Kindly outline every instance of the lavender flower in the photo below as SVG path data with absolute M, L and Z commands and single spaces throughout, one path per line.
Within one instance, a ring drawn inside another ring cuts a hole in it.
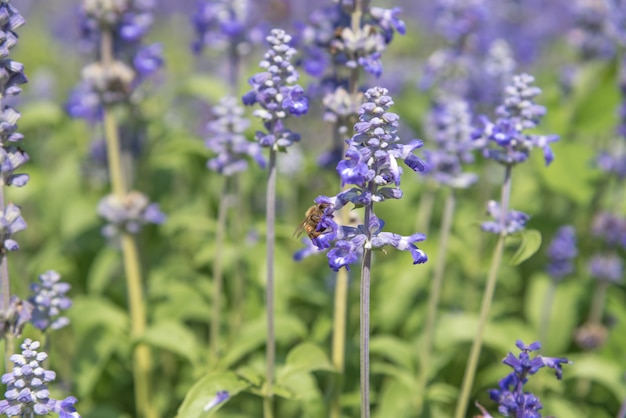
M 403 36 L 406 32 L 405 24 L 399 17 L 402 10 L 398 8 L 388 9 L 363 5 L 362 27 L 355 31 L 350 24 L 350 10 L 346 10 L 341 4 L 326 5 L 312 13 L 309 19 L 308 25 L 304 26 L 300 36 L 304 51 L 303 67 L 308 74 L 320 78 L 325 72 L 326 67 L 332 62 L 337 66 L 353 69 L 360 67 L 369 73 L 377 77 L 381 77 L 382 69 L 381 56 L 397 32 Z
M 483 116 L 481 120 L 484 128 L 475 134 L 480 146 L 484 147 L 483 152 L 484 156 L 495 160 L 505 165 L 514 165 L 526 161 L 532 148 L 538 147 L 543 149 L 545 162 L 547 166 L 553 161 L 554 157 L 549 144 L 559 140 L 558 135 L 538 135 L 525 133 L 526 129 L 534 129 L 540 122 L 545 113 L 545 108 L 534 103 L 534 98 L 541 93 L 540 89 L 532 85 L 534 78 L 526 73 L 513 77 L 512 84 L 506 87 L 503 103 L 496 109 L 496 113 L 499 117 L 495 122 L 491 122 L 488 118 Z M 489 147 L 493 143 L 496 147 Z
M 98 206 L 98 213 L 110 223 L 102 229 L 103 236 L 110 238 L 116 236 L 123 231 L 132 234 L 137 234 L 143 225 L 150 223 L 159 224 L 165 221 L 165 216 L 160 210 L 157 204 L 149 202 L 148 198 L 140 192 L 132 191 L 126 194 L 123 199 L 119 199 L 116 195 L 110 194 L 102 198 Z
M 574 269 L 573 260 L 577 255 L 578 251 L 576 245 L 576 232 L 573 226 L 567 225 L 558 229 L 548 249 L 547 253 L 550 261 L 547 267 L 548 274 L 556 281 L 560 281 L 566 276 L 572 273 Z
M 599 58 L 604 59 L 611 58 L 615 53 L 615 43 L 611 37 L 611 31 L 608 11 L 606 5 L 609 2 L 590 0 L 579 0 L 574 3 L 574 27 L 568 34 L 568 41 L 577 49 L 580 56 L 583 60 L 590 60 Z
M 25 229 L 27 225 L 21 215 L 19 207 L 10 202 L 5 209 L 0 214 L 0 239 L 2 243 L 2 247 L 0 249 L 0 253 L 4 253 L 7 251 L 15 251 L 19 249 L 19 245 L 12 237 L 15 233 Z
M 52 412 L 58 412 L 62 418 L 80 418 L 73 405 L 77 400 L 73 397 L 69 397 L 62 401 L 51 398 L 49 392 L 47 384 L 55 380 L 56 372 L 47 370 L 41 365 L 48 357 L 46 353 L 36 351 L 40 346 L 39 342 L 26 339 L 21 346 L 22 354 L 13 354 L 10 359 L 14 366 L 12 372 L 2 375 L 2 382 L 8 386 L 5 395 L 5 399 L 0 401 L 0 414 L 4 414 L 8 417 L 21 416 L 47 415 Z
M 502 234 L 503 232 L 507 235 L 523 230 L 530 217 L 525 213 L 513 210 L 509 211 L 504 217 L 504 225 L 502 225 L 502 213 L 500 205 L 497 201 L 490 200 L 487 205 L 487 212 L 495 221 L 488 221 L 481 224 L 481 229 L 487 232 L 498 234 Z
M 426 167 L 424 162 L 414 155 L 413 151 L 423 145 L 421 141 L 414 140 L 407 144 L 401 144 L 397 132 L 399 116 L 388 111 L 394 102 L 385 88 L 375 87 L 368 90 L 365 94 L 366 101 L 359 110 L 359 120 L 354 126 L 355 135 L 347 141 L 348 147 L 344 159 L 338 164 L 337 169 L 343 186 L 350 184 L 355 186 L 333 197 L 319 196 L 316 200 L 317 204 L 327 204 L 324 214 L 317 228 L 324 233 L 313 239 L 313 244 L 322 249 L 331 248 L 327 255 L 330 267 L 336 271 L 357 261 L 363 248 L 379 248 L 389 245 L 401 250 L 410 251 L 414 264 L 427 262 L 427 255 L 415 245 L 426 237 L 419 233 L 407 236 L 381 231 L 385 223 L 372 214 L 367 225 L 362 224 L 355 227 L 337 225 L 333 219 L 333 212 L 350 202 L 358 207 L 371 205 L 389 198 L 398 199 L 402 197 L 402 191 L 399 187 L 402 169 L 398 165 L 397 160 L 404 160 L 405 164 L 415 171 L 424 171 Z
M 192 42 L 192 49 L 195 54 L 201 53 L 205 47 L 216 49 L 222 49 L 230 45 L 242 55 L 249 51 L 251 44 L 260 42 L 259 29 L 252 26 L 251 21 L 253 3 L 247 0 L 204 0 L 199 2 L 196 10 L 192 17 L 192 21 L 197 38 Z
M 212 109 L 216 119 L 206 124 L 209 135 L 205 142 L 206 147 L 218 154 L 207 162 L 207 168 L 227 176 L 243 171 L 247 168 L 247 161 L 245 157 L 252 157 L 264 169 L 266 162 L 258 143 L 248 141 L 243 133 L 249 125 L 249 120 L 243 117 L 243 108 L 239 106 L 235 97 L 229 96 L 224 98 Z
M 597 254 L 592 256 L 589 262 L 588 266 L 591 276 L 600 281 L 606 281 L 614 283 L 618 283 L 622 281 L 623 277 L 623 260 L 616 254 Z
M 34 308 L 31 321 L 35 327 L 43 331 L 50 329 L 54 330 L 59 329 L 69 324 L 69 318 L 61 316 L 61 312 L 72 306 L 72 302 L 65 294 L 69 291 L 71 287 L 68 283 L 60 282 L 61 277 L 59 273 L 51 270 L 40 275 L 39 278 L 40 283 L 31 284 L 31 289 L 35 294 L 28 299 Z
M 591 229 L 592 235 L 602 239 L 607 246 L 612 247 L 616 247 L 620 246 L 626 250 L 626 219 L 622 217 L 606 212 L 600 212 L 594 216 Z
M 83 69 L 81 83 L 71 92 L 65 109 L 71 117 L 83 118 L 93 123 L 99 121 L 102 116 L 102 107 L 131 101 L 133 93 L 144 80 L 163 66 L 162 49 L 159 44 L 143 45 L 142 40 L 153 22 L 152 11 L 154 4 L 152 0 L 143 1 L 101 2 L 90 0 L 84 0 L 81 9 L 82 37 L 84 44 L 92 48 L 99 46 L 103 29 L 112 37 L 113 49 L 117 58 L 109 62 L 92 63 Z
M 289 46 L 292 37 L 280 29 L 273 29 L 267 39 L 271 47 L 265 55 L 259 66 L 267 70 L 256 74 L 248 80 L 253 89 L 244 95 L 242 99 L 245 105 L 252 105 L 257 103 L 262 107 L 253 112 L 254 116 L 262 119 L 267 132 L 258 131 L 255 137 L 261 146 L 279 149 L 284 149 L 300 139 L 299 135 L 284 127 L 282 120 L 289 115 L 300 116 L 308 111 L 308 100 L 301 86 L 295 84 L 300 78 L 291 61 L 297 50 Z
M 438 183 L 460 188 L 467 188 L 477 180 L 477 175 L 463 172 L 462 164 L 473 162 L 474 158 L 471 152 L 474 146 L 472 139 L 471 115 L 467 103 L 460 99 L 451 98 L 434 104 L 427 126 L 431 136 L 435 141 L 436 150 L 425 150 L 424 154 L 428 167 L 426 173 L 434 178 Z
M 538 397 L 531 393 L 523 391 L 524 386 L 528 380 L 529 376 L 535 374 L 540 368 L 547 367 L 554 369 L 557 379 L 561 381 L 562 375 L 562 364 L 572 364 L 567 358 L 557 358 L 545 357 L 538 355 L 531 359 L 529 354 L 530 352 L 539 350 L 540 346 L 539 342 L 535 342 L 527 346 L 519 339 L 515 345 L 522 351 L 517 358 L 510 352 L 502 362 L 514 370 L 499 382 L 499 389 L 493 389 L 489 391 L 490 398 L 499 404 L 499 412 L 505 416 L 536 418 L 542 417 L 538 411 L 543 407 Z

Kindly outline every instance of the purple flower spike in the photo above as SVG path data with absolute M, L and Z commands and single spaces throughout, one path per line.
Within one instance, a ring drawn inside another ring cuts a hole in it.
M 343 267 L 349 270 L 351 264 L 357 261 L 366 247 L 372 249 L 391 246 L 403 251 L 410 251 L 414 264 L 420 264 L 427 261 L 427 255 L 415 245 L 425 239 L 424 234 L 415 234 L 407 236 L 382 231 L 385 223 L 372 213 L 369 219 L 369 225 L 348 226 L 338 225 L 334 222 L 333 212 L 350 203 L 358 207 L 370 206 L 375 202 L 382 202 L 387 199 L 399 199 L 403 196 L 400 187 L 401 169 L 398 165 L 398 160 L 403 160 L 413 171 L 422 171 L 426 169 L 426 164 L 412 153 L 423 145 L 421 141 L 415 139 L 408 144 L 401 144 L 397 132 L 399 117 L 394 113 L 388 112 L 394 102 L 385 88 L 375 87 L 368 90 L 364 95 L 367 101 L 361 105 L 358 113 L 359 119 L 354 126 L 354 136 L 347 141 L 348 147 L 344 158 L 337 164 L 337 171 L 341 179 L 342 186 L 351 185 L 355 186 L 332 197 L 319 196 L 315 203 L 328 205 L 320 222 L 322 233 L 311 242 L 321 250 L 330 249 L 327 255 L 330 268 L 336 271 Z
M 544 408 L 539 400 L 533 393 L 523 392 L 524 385 L 528 381 L 529 376 L 535 374 L 540 368 L 547 367 L 555 369 L 556 375 L 559 380 L 562 378 L 562 364 L 571 364 L 571 362 L 564 358 L 555 358 L 545 357 L 538 355 L 530 359 L 530 353 L 539 350 L 540 346 L 539 342 L 534 342 L 529 345 L 524 344 L 521 340 L 517 340 L 516 345 L 522 352 L 517 357 L 510 353 L 504 358 L 503 363 L 513 368 L 513 372 L 508 375 L 499 382 L 499 389 L 493 389 L 489 391 L 490 398 L 499 404 L 498 411 L 504 416 L 531 418 L 541 418 L 539 410 Z

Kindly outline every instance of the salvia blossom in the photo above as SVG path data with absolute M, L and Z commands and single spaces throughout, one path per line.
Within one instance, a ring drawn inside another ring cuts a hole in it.
M 500 205 L 497 201 L 492 200 L 487 203 L 487 213 L 495 220 L 485 222 L 481 224 L 481 229 L 487 232 L 497 234 L 501 234 L 503 233 L 507 235 L 523 230 L 527 222 L 530 218 L 528 215 L 522 212 L 513 210 L 509 211 L 504 217 L 504 225 L 502 225 L 502 213 Z
M 368 90 L 364 95 L 366 101 L 359 110 L 359 120 L 354 126 L 354 136 L 347 141 L 348 147 L 344 159 L 339 162 L 337 169 L 343 186 L 350 185 L 355 186 L 332 197 L 320 196 L 314 201 L 324 206 L 324 213 L 316 229 L 322 234 L 312 240 L 314 245 L 321 249 L 330 249 L 327 254 L 330 267 L 336 271 L 357 261 L 363 248 L 379 248 L 389 245 L 401 250 L 410 251 L 414 264 L 427 262 L 427 255 L 415 245 L 425 239 L 424 234 L 417 233 L 410 236 L 403 236 L 388 232 L 382 232 L 384 222 L 372 214 L 367 225 L 362 224 L 355 227 L 336 224 L 333 218 L 334 211 L 349 203 L 358 207 L 371 205 L 389 198 L 398 199 L 402 197 L 402 191 L 399 187 L 402 169 L 398 165 L 397 160 L 403 160 L 413 171 L 424 171 L 426 167 L 424 162 L 412 153 L 423 145 L 421 141 L 414 140 L 407 144 L 402 144 L 397 134 L 399 116 L 388 111 L 394 102 L 385 88 L 375 87 Z
M 0 253 L 4 253 L 7 251 L 15 251 L 19 249 L 18 243 L 12 238 L 15 233 L 25 229 L 27 225 L 21 215 L 19 207 L 10 202 L 5 209 L 0 212 L 0 239 L 2 243 L 2 247 L 0 247 Z
M 51 270 L 44 273 L 39 276 L 39 283 L 35 283 L 31 284 L 31 291 L 35 294 L 28 299 L 34 308 L 31 320 L 32 324 L 37 328 L 43 331 L 50 329 L 54 330 L 59 329 L 69 324 L 69 319 L 60 313 L 72 306 L 72 301 L 65 295 L 71 288 L 70 284 L 60 281 L 61 277 L 60 274 Z
M 205 141 L 206 147 L 215 152 L 216 156 L 208 160 L 207 165 L 209 169 L 228 176 L 243 171 L 247 168 L 247 157 L 252 157 L 261 167 L 265 167 L 266 161 L 262 154 L 262 150 L 257 142 L 251 142 L 246 139 L 244 132 L 251 122 L 243 116 L 244 111 L 235 97 L 226 96 L 212 109 L 216 119 L 206 124 L 209 135 Z
M 553 239 L 548 248 L 547 254 L 549 258 L 549 262 L 547 268 L 548 273 L 554 280 L 558 281 L 562 279 L 566 276 L 572 273 L 574 269 L 573 260 L 578 254 L 576 243 L 576 232 L 574 226 L 568 225 L 558 229 Z
M 23 301 L 13 294 L 10 300 L 9 306 L 2 310 L 0 310 L 0 339 L 4 338 L 9 334 L 15 337 L 19 337 L 20 336 L 24 326 L 31 320 L 33 307 L 28 301 Z
M 18 36 L 14 31 L 26 22 L 17 9 L 12 6 L 10 2 L 4 1 L 0 3 L 0 57 L 2 72 L 0 79 L 0 98 L 16 96 L 21 93 L 20 85 L 26 83 L 27 79 L 24 73 L 24 65 L 9 58 L 11 50 L 18 44 Z M 19 112 L 10 106 L 5 105 L 0 112 L 0 185 L 12 185 L 18 187 L 24 186 L 29 181 L 29 175 L 15 172 L 30 159 L 27 154 L 16 145 L 22 140 L 23 135 L 17 132 L 17 122 L 21 116 Z
M 434 139 L 435 150 L 424 150 L 425 160 L 428 166 L 426 173 L 439 183 L 453 187 L 464 188 L 468 187 L 478 179 L 476 174 L 463 172 L 462 164 L 471 163 L 474 159 L 472 152 L 474 145 L 472 138 L 473 128 L 471 124 L 471 115 L 467 104 L 464 100 L 453 98 L 442 100 L 434 104 L 427 125 L 429 136 Z
M 65 108 L 71 117 L 83 118 L 92 123 L 99 121 L 102 116 L 101 107 L 130 101 L 135 90 L 145 79 L 157 71 L 163 65 L 162 48 L 159 44 L 143 45 L 142 40 L 153 22 L 152 11 L 154 4 L 152 0 L 142 1 L 123 0 L 119 2 L 103 2 L 92 0 L 84 0 L 81 9 L 81 32 L 84 43 L 93 49 L 100 45 L 101 31 L 109 31 L 112 39 L 115 58 L 109 63 L 95 62 L 83 68 L 81 83 L 71 93 Z
M 567 358 L 560 358 L 545 357 L 540 355 L 530 358 L 530 353 L 539 350 L 541 346 L 539 342 L 534 342 L 530 345 L 526 345 L 520 339 L 515 344 L 521 351 L 517 358 L 510 352 L 502 362 L 514 370 L 499 382 L 499 389 L 493 389 L 489 391 L 490 398 L 499 404 L 499 412 L 505 416 L 532 418 L 541 418 L 540 411 L 543 407 L 538 397 L 531 393 L 523 391 L 528 378 L 544 367 L 554 369 L 557 379 L 562 380 L 562 364 L 572 364 Z
M 300 135 L 284 127 L 282 120 L 289 115 L 300 116 L 306 113 L 309 107 L 308 100 L 301 86 L 297 84 L 299 76 L 291 61 L 297 50 L 288 45 L 291 41 L 291 36 L 281 29 L 273 29 L 266 39 L 271 47 L 266 53 L 259 65 L 266 70 L 251 77 L 249 83 L 253 89 L 244 95 L 242 99 L 245 105 L 259 104 L 261 108 L 254 111 L 253 115 L 261 119 L 267 132 L 257 131 L 255 138 L 262 147 L 273 147 L 277 149 L 283 149 L 300 140 Z
M 4 395 L 5 399 L 0 401 L 0 413 L 10 417 L 18 416 L 22 417 L 31 416 L 41 416 L 56 412 L 62 418 L 80 418 L 73 405 L 77 402 L 75 397 L 68 397 L 63 400 L 51 399 L 47 384 L 55 380 L 56 372 L 45 369 L 42 364 L 48 357 L 46 353 L 36 351 L 41 346 L 39 342 L 26 339 L 21 346 L 22 354 L 14 354 L 9 358 L 14 365 L 13 371 L 2 375 L 2 382 L 7 385 L 7 390 Z
M 114 194 L 110 194 L 101 199 L 98 205 L 98 214 L 110 223 L 101 230 L 104 236 L 110 238 L 116 236 L 121 232 L 126 232 L 132 234 L 137 234 L 143 225 L 150 223 L 155 224 L 159 224 L 165 221 L 165 216 L 160 210 L 157 203 L 150 203 L 147 197 L 143 194 L 137 191 L 129 191 L 122 200 Z
M 354 32 L 350 22 L 350 10 L 335 2 L 331 5 L 326 5 L 312 13 L 307 25 L 303 27 L 300 35 L 304 56 L 302 65 L 305 71 L 315 77 L 321 77 L 331 62 L 337 66 L 353 69 L 360 67 L 367 72 L 377 77 L 382 76 L 382 66 L 381 57 L 396 33 L 404 35 L 406 31 L 405 23 L 399 18 L 401 8 L 386 9 L 364 5 L 362 21 L 362 26 Z
M 215 397 L 210 400 L 204 407 L 203 409 L 204 411 L 208 411 L 214 408 L 218 405 L 224 402 L 228 399 L 230 395 L 229 395 L 228 391 L 218 391 L 215 396 Z
M 592 235 L 595 237 L 601 238 L 608 247 L 621 247 L 626 249 L 626 219 L 620 216 L 606 212 L 598 212 L 593 219 L 591 229 Z
M 546 165 L 550 164 L 555 158 L 549 144 L 559 140 L 558 135 L 543 135 L 529 134 L 524 131 L 537 127 L 546 111 L 545 107 L 536 104 L 533 99 L 541 93 L 540 89 L 532 85 L 534 78 L 527 74 L 522 74 L 513 77 L 512 83 L 505 88 L 504 101 L 495 111 L 499 118 L 493 123 L 486 117 L 482 115 L 481 120 L 483 127 L 474 133 L 479 145 L 483 147 L 483 155 L 505 165 L 514 165 L 526 161 L 532 149 L 539 146 L 543 151 Z
M 620 283 L 623 279 L 623 260 L 616 254 L 597 254 L 592 256 L 588 264 L 589 271 L 592 277 L 600 281 L 606 281 L 614 283 Z
M 253 4 L 248 0 L 203 0 L 198 3 L 197 8 L 192 17 L 192 22 L 195 30 L 196 38 L 192 43 L 192 51 L 197 54 L 201 53 L 205 47 L 216 49 L 222 49 L 230 46 L 236 49 L 238 54 L 244 55 L 250 50 L 251 45 L 262 41 L 260 28 L 253 26 L 251 21 Z
M 611 30 L 607 7 L 608 2 L 593 0 L 579 0 L 573 2 L 574 22 L 574 27 L 569 32 L 567 37 L 570 44 L 578 51 L 579 55 L 582 60 L 603 59 L 611 58 L 615 54 L 616 46 L 614 41 L 611 37 Z

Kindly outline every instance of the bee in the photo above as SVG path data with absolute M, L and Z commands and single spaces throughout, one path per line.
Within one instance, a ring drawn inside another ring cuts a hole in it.
M 318 237 L 325 231 L 323 230 L 317 230 L 318 225 L 322 219 L 325 209 L 330 205 L 327 203 L 321 203 L 310 207 L 305 214 L 305 218 L 300 224 L 294 232 L 294 237 L 299 237 L 305 231 L 311 240 Z

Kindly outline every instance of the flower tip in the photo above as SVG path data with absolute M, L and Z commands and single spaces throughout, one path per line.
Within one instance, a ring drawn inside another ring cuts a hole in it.
M 224 390 L 225 391 L 218 391 L 214 397 L 207 403 L 203 409 L 204 411 L 208 411 L 229 399 L 229 396 L 230 398 L 229 392 Z

